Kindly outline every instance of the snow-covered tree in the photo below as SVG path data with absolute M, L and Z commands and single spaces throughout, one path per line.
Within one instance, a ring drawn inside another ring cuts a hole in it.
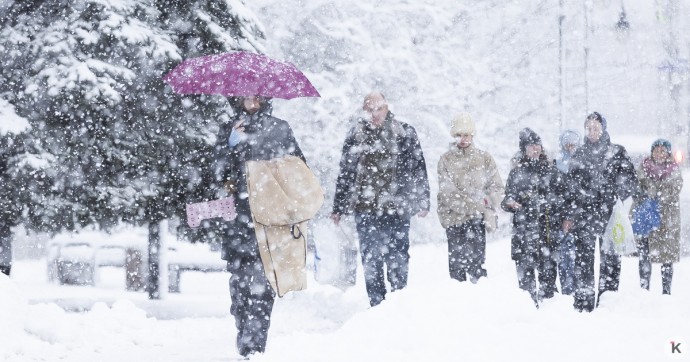
M 209 161 L 205 152 L 215 125 L 225 108 L 225 100 L 217 97 L 183 97 L 172 94 L 160 77 L 184 58 L 235 49 L 260 50 L 258 41 L 264 34 L 240 1 L 136 1 L 69 1 L 21 1 L 3 9 L 0 47 L 2 62 L 3 91 L 9 94 L 19 113 L 31 122 L 33 143 L 51 158 L 42 172 L 50 185 L 34 204 L 31 226 L 44 230 L 72 229 L 92 223 L 105 227 L 124 221 L 148 222 L 180 214 L 184 207 L 183 200 L 201 184 L 199 165 Z
M 141 0 L 54 0 L 14 2 L 0 9 L 0 91 L 31 124 L 30 143 L 42 156 L 46 165 L 36 170 L 27 226 L 33 230 L 72 230 L 94 224 L 106 229 L 123 221 L 149 225 L 152 234 L 157 234 L 157 223 L 163 219 L 183 216 L 187 200 L 208 197 L 209 181 L 204 175 L 217 125 L 227 112 L 227 102 L 220 96 L 178 96 L 160 78 L 184 58 L 233 50 L 261 50 L 259 42 L 263 37 L 262 29 L 241 0 L 178 1 L 174 0 L 145 1 Z

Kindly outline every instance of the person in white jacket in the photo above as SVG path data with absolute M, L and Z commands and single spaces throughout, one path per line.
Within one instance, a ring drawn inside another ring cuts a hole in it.
M 496 210 L 503 195 L 504 187 L 493 157 L 487 152 L 474 147 L 473 141 L 476 131 L 474 122 L 469 114 L 463 113 L 453 118 L 450 133 L 456 139 L 447 152 L 442 155 L 438 165 L 439 192 L 437 197 L 438 203 L 438 214 L 441 224 L 446 230 L 448 242 L 448 255 L 449 271 L 451 278 L 461 281 L 467 280 L 467 275 L 474 284 L 479 278 L 487 276 L 487 272 L 483 265 L 485 261 L 486 231 L 496 229 Z

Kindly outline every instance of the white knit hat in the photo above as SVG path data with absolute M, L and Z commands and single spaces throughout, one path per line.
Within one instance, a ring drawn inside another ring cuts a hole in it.
M 474 122 L 471 117 L 469 113 L 461 113 L 456 115 L 452 121 L 450 133 L 454 137 L 461 134 L 467 134 L 474 135 L 476 130 Z

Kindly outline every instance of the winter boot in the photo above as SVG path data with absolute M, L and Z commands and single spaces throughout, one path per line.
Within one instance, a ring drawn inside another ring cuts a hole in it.
M 464 282 L 467 280 L 466 276 L 466 272 L 463 270 L 459 271 L 451 271 L 450 274 L 451 278 L 456 280 L 460 282 Z
M 546 287 L 542 288 L 540 288 L 539 294 L 539 298 L 540 300 L 553 298 L 555 294 L 558 291 L 554 288 Z
M 595 297 L 593 291 L 575 291 L 574 304 L 575 309 L 581 312 L 592 312 L 595 307 Z
M 619 286 L 621 267 L 621 260 L 620 256 L 614 253 L 602 253 L 601 256 L 600 268 L 599 287 L 600 294 L 606 291 L 617 291 Z
M 649 242 L 648 238 L 639 238 L 637 248 L 639 260 L 639 266 L 640 284 L 641 288 L 648 290 L 650 289 L 650 285 L 651 271 L 652 266 L 649 257 Z
M 8 276 L 10 276 L 10 274 L 11 266 L 8 266 L 0 265 L 0 273 L 4 274 Z
M 487 276 L 487 272 L 486 269 L 481 268 L 475 273 L 477 274 L 471 274 L 470 277 L 470 281 L 474 284 L 476 284 L 481 277 L 485 277 Z
M 671 285 L 673 273 L 673 265 L 670 263 L 664 263 L 666 264 L 662 264 L 661 270 L 662 278 L 662 294 L 666 294 L 670 295 L 671 293 Z

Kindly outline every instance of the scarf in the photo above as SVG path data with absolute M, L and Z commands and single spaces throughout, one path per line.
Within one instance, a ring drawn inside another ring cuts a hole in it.
M 652 158 L 648 157 L 643 160 L 642 165 L 644 171 L 647 176 L 653 179 L 662 180 L 666 178 L 671 175 L 674 171 L 678 169 L 678 164 L 672 161 L 668 162 L 661 163 L 661 164 L 654 162 Z

